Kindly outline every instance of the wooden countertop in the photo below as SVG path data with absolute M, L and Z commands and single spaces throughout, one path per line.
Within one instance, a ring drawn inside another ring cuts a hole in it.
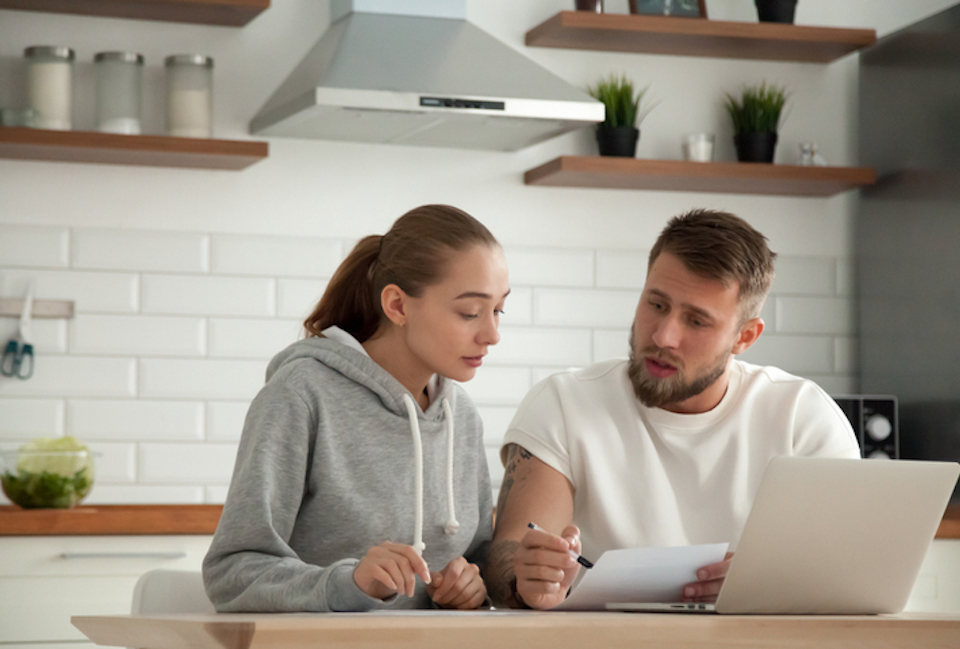
M 112 505 L 80 506 L 68 510 L 46 509 L 23 510 L 17 506 L 0 506 L 0 536 L 71 535 L 213 535 L 222 511 L 222 505 Z M 946 539 L 960 539 L 960 503 L 949 506 L 935 538 Z
M 954 647 L 960 634 L 960 616 L 951 613 L 849 616 L 701 615 L 565 612 L 499 611 L 458 612 L 427 611 L 376 613 L 262 614 L 256 615 L 72 616 L 72 624 L 99 645 L 163 649 L 351 649 L 389 646 L 394 649 L 486 649 L 499 646 L 512 646 L 530 649 L 579 649 L 587 647 L 702 649 L 706 647 L 758 647 L 792 649 L 870 649 L 901 647 Z
M 12 505 L 0 506 L 0 536 L 71 535 L 213 535 L 222 511 L 222 505 L 102 505 L 80 506 L 70 509 L 38 509 L 26 510 Z

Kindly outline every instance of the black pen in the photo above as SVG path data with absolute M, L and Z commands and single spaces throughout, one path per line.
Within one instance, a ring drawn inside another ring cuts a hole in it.
M 576 559 L 578 563 L 588 569 L 593 568 L 594 564 L 582 556 L 573 551 L 568 549 L 569 554 Z M 533 530 L 544 531 L 544 530 L 532 522 L 528 522 L 528 527 Z

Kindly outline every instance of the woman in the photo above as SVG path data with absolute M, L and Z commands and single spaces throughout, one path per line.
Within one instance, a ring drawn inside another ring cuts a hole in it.
M 482 440 L 482 424 L 466 393 L 456 383 L 471 380 L 490 346 L 498 342 L 499 315 L 509 290 L 506 263 L 500 245 L 485 227 L 466 213 L 446 205 L 417 207 L 398 219 L 386 235 L 364 237 L 336 271 L 318 305 L 305 322 L 307 337 L 279 353 L 268 366 L 266 384 L 250 405 L 223 514 L 202 568 L 208 595 L 219 611 L 360 611 L 381 608 L 478 608 L 487 596 L 478 568 L 492 534 L 492 497 Z

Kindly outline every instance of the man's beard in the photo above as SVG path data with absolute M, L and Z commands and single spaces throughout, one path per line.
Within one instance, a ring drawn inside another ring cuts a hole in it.
M 628 376 L 636 396 L 644 406 L 663 408 L 670 405 L 677 404 L 700 394 L 718 380 L 725 370 L 733 348 L 720 354 L 711 368 L 701 375 L 688 382 L 685 379 L 683 368 L 657 347 L 652 345 L 642 350 L 638 360 L 632 331 L 631 330 Z M 663 359 L 676 367 L 677 371 L 673 376 L 661 379 L 651 376 L 646 367 L 645 356 Z

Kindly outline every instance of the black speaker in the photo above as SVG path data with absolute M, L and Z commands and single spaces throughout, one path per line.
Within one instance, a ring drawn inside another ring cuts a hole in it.
M 841 395 L 833 397 L 850 422 L 859 442 L 862 457 L 869 459 L 900 459 L 900 446 L 897 397 L 885 395 Z

